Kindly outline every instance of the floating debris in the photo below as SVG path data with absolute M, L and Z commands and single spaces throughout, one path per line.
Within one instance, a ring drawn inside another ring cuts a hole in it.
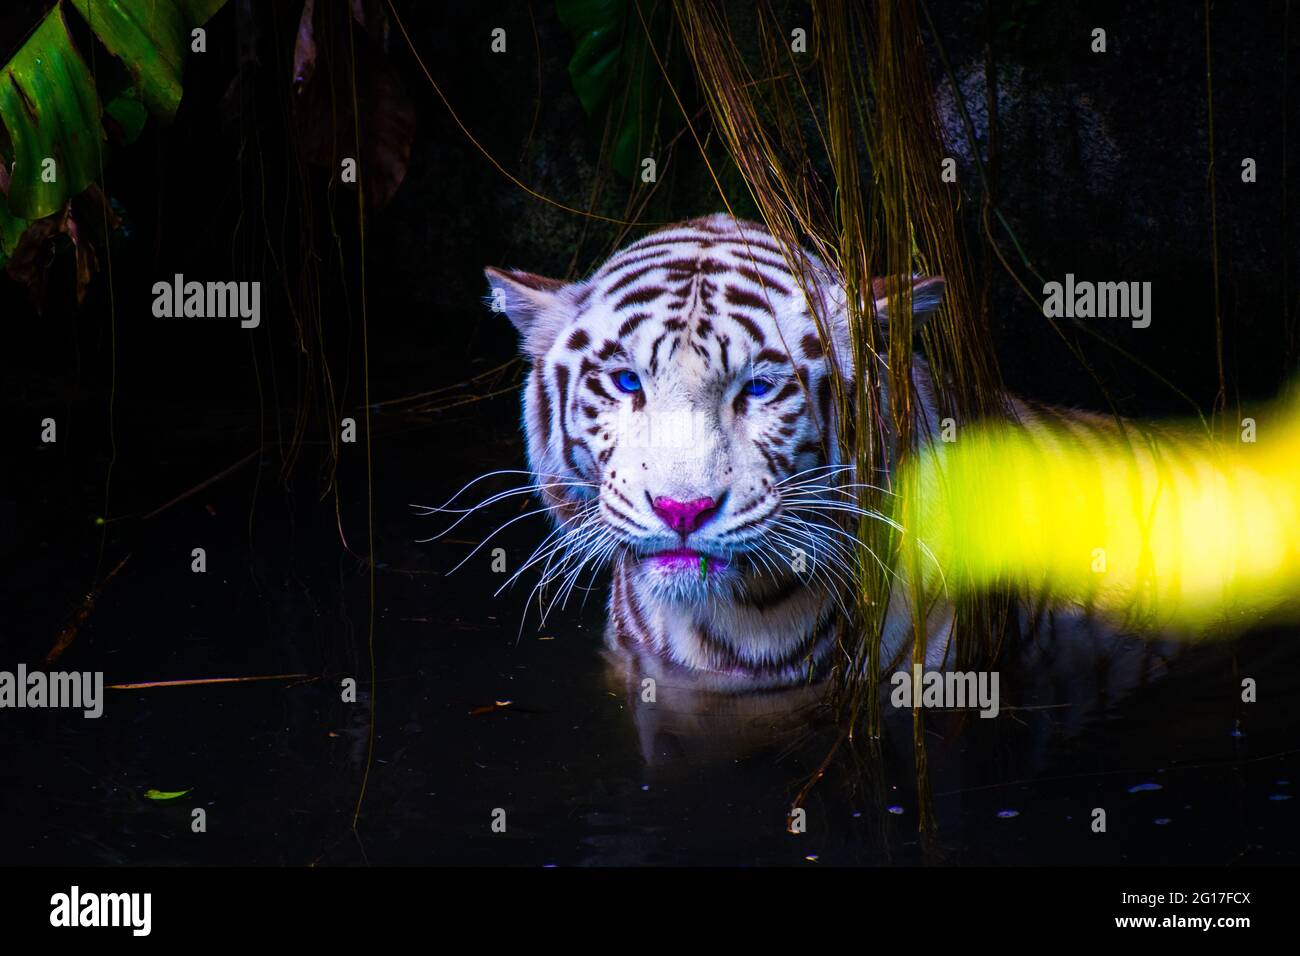
M 1268 797 L 1268 800 L 1277 802 L 1290 800 L 1293 797 L 1289 794 L 1273 794 Z
M 1163 817 L 1154 819 L 1153 822 L 1155 825 L 1162 826 L 1167 825 L 1172 822 L 1172 818 Z
M 162 791 L 152 788 L 145 791 L 144 796 L 148 799 L 158 801 L 164 801 L 176 799 L 185 795 L 191 792 L 193 788 L 179 791 Z
M 44 658 L 44 663 L 47 667 L 54 663 L 73 642 L 88 619 L 104 589 L 116 576 L 129 559 L 130 555 L 126 555 L 102 581 L 87 594 L 70 618 L 59 631 L 50 650 Z
M 1012 809 L 1005 809 L 997 812 L 996 817 L 1000 819 L 1010 819 L 1018 817 L 1020 815 L 1020 811 Z
M 314 681 L 320 679 L 306 673 L 290 673 L 286 674 L 189 679 L 125 683 L 106 685 L 108 689 L 121 690 L 131 690 L 161 688 L 170 688 L 222 684 L 265 681 L 291 680 Z
M 159 507 L 144 515 L 141 520 L 149 520 L 222 479 L 252 460 L 259 454 L 260 449 L 255 449 L 241 459 L 220 472 L 200 482 Z
M 1135 793 L 1151 791 L 1158 791 L 1163 789 L 1162 785 L 1155 783 L 1141 783 L 1128 788 L 1127 792 L 1131 794 Z

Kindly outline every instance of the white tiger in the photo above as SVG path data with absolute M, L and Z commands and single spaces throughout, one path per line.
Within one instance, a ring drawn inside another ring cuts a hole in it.
M 530 466 L 557 526 L 546 543 L 552 577 L 571 583 L 582 569 L 606 561 L 614 565 L 607 642 L 639 660 L 642 672 L 703 680 L 712 689 L 781 687 L 816 679 L 827 672 L 836 651 L 836 623 L 851 583 L 852 540 L 831 519 L 850 504 L 848 469 L 837 459 L 830 371 L 834 363 L 848 381 L 853 375 L 844 289 L 825 265 L 805 250 L 784 250 L 764 227 L 719 214 L 666 227 L 622 249 L 585 280 L 568 284 L 519 271 L 486 270 L 494 306 L 515 324 L 532 367 L 523 398 Z M 919 356 L 914 367 L 920 429 L 932 431 L 937 421 L 928 372 Z M 921 321 L 941 302 L 943 280 L 924 277 L 913 284 L 913 311 Z M 901 649 L 908 623 L 896 608 L 886 641 L 889 652 Z M 825 349 L 813 316 L 814 303 L 828 326 L 830 350 Z M 811 289 L 796 276 L 800 269 L 814 278 Z M 940 611 L 933 632 L 946 635 Z M 885 301 L 880 298 L 875 307 L 885 322 Z

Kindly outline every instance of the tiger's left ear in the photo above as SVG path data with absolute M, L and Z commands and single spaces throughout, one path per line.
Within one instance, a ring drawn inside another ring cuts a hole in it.
M 945 288 L 943 276 L 915 277 L 912 283 L 912 328 L 914 333 L 920 331 L 942 302 Z M 872 284 L 872 288 L 877 315 L 881 322 L 888 326 L 889 318 L 886 282 L 885 278 L 874 278 Z
M 505 313 L 520 334 L 522 347 L 530 356 L 539 357 L 546 353 L 559 335 L 568 318 L 568 307 L 570 303 L 569 286 L 562 281 L 516 270 L 504 270 L 489 267 L 484 270 L 490 287 L 487 302 L 492 311 Z

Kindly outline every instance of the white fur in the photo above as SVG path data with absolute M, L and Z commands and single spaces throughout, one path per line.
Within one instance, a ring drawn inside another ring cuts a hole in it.
M 664 670 L 730 687 L 774 686 L 796 682 L 826 663 L 835 650 L 834 634 L 810 647 L 813 659 L 801 661 L 789 657 L 848 600 L 844 590 L 854 575 L 841 561 L 843 536 L 808 525 L 816 516 L 797 502 L 828 496 L 824 490 L 792 490 L 796 472 L 837 464 L 834 437 L 821 444 L 823 425 L 834 435 L 836 421 L 819 422 L 816 404 L 805 400 L 802 417 L 789 424 L 778 414 L 797 400 L 752 399 L 738 407 L 737 394 L 754 375 L 789 378 L 789 370 L 756 361 L 765 350 L 784 353 L 812 374 L 809 395 L 836 361 L 847 379 L 853 377 L 845 293 L 831 271 L 808 252 L 792 251 L 813 283 L 806 289 L 771 265 L 775 255 L 751 248 L 776 242 L 762 227 L 717 215 L 650 234 L 643 243 L 679 236 L 673 255 L 703 263 L 690 282 L 663 280 L 675 293 L 614 311 L 635 283 L 618 286 L 634 269 L 626 264 L 658 247 L 632 245 L 583 282 L 561 285 L 524 274 L 487 270 L 494 296 L 518 328 L 534 367 L 525 390 L 524 413 L 530 463 L 559 522 L 588 528 L 574 543 L 616 566 L 611 602 L 610 644 L 654 660 Z M 717 515 L 684 541 L 655 515 L 651 502 L 659 496 L 686 502 L 707 496 L 724 502 Z M 645 556 L 683 545 L 715 557 L 705 575 L 663 565 Z M 685 344 L 667 356 L 664 322 L 681 321 L 693 330 L 701 320 L 714 328 L 698 337 L 704 355 Z M 617 393 L 609 381 L 620 363 L 640 375 L 644 405 Z M 935 308 L 942 294 L 941 280 L 917 282 L 913 308 L 919 315 Z M 937 428 L 931 385 L 923 367 L 918 374 L 922 428 Z M 735 305 L 718 290 L 726 283 L 762 297 L 772 311 Z M 832 337 L 821 357 L 809 358 L 802 350 L 806 336 L 818 336 L 815 311 Z M 779 280 L 771 285 L 738 278 L 757 258 L 768 262 L 760 271 Z M 656 440 L 676 422 L 690 424 L 690 433 L 667 446 Z M 791 568 L 793 547 L 803 545 L 812 571 L 801 576 Z M 762 331 L 761 345 L 730 316 L 739 311 Z M 627 355 L 598 360 L 597 351 L 608 341 L 618 342 Z M 618 331 L 637 312 L 651 315 L 626 335 Z M 619 622 L 634 619 L 635 640 L 619 634 Z M 592 396 L 588 376 L 613 399 L 611 403 Z M 825 471 L 828 484 L 853 480 L 849 473 Z M 783 596 L 760 611 L 751 604 L 775 593 Z M 774 471 L 772 447 L 787 466 Z M 583 373 L 583 360 L 600 369 Z

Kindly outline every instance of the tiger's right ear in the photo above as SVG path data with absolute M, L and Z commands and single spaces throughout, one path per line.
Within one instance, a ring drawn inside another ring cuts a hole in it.
M 540 357 L 546 353 L 559 335 L 568 318 L 566 306 L 570 303 L 564 282 L 517 270 L 504 270 L 488 267 L 485 272 L 490 288 L 488 304 L 493 312 L 505 313 L 520 334 L 524 350 L 531 356 Z
M 917 334 L 942 303 L 945 287 L 945 281 L 942 276 L 913 276 L 911 282 L 912 332 Z M 889 322 L 889 314 L 887 293 L 888 289 L 887 281 L 882 277 L 875 277 L 872 282 L 873 293 L 877 317 L 888 326 Z

